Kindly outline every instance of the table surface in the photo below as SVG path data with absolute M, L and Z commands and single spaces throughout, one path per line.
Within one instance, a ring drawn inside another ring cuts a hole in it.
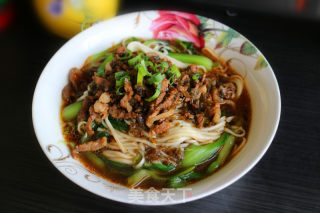
M 7 31 L 0 34 L 0 63 L 2 100 L 0 106 L 4 121 L 1 125 L 2 133 L 2 171 L 0 177 L 1 209 L 7 212 L 127 212 L 135 211 L 144 212 L 256 212 L 320 212 L 320 100 L 320 47 L 319 43 L 320 33 L 319 23 L 306 20 L 297 20 L 286 17 L 277 17 L 240 11 L 236 17 L 227 16 L 224 10 L 187 3 L 165 1 L 149 3 L 139 1 L 135 2 L 127 0 L 123 4 L 119 12 L 123 13 L 145 9 L 175 9 L 188 11 L 215 19 L 235 29 L 244 35 L 260 49 L 269 61 L 279 82 L 282 100 L 282 108 L 280 124 L 277 133 L 269 150 L 254 168 L 238 181 L 217 193 L 202 199 L 185 204 L 160 207 L 133 206 L 104 199 L 88 192 L 71 182 L 55 169 L 41 150 L 34 133 L 31 116 L 32 95 L 38 78 L 45 65 L 52 56 L 67 40 L 48 34 L 34 17 L 30 4 L 16 4 L 16 15 L 14 23 Z

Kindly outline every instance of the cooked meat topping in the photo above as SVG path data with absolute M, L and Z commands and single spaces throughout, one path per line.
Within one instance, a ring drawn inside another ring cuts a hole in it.
M 77 144 L 73 150 L 73 154 L 80 152 L 91 151 L 96 151 L 101 149 L 107 146 L 107 139 L 105 136 L 94 141 L 90 141 L 83 144 L 78 145 Z

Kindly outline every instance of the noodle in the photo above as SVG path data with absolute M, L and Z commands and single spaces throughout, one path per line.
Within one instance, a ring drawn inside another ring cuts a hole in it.
M 239 98 L 242 92 L 243 88 L 243 80 L 241 76 L 237 75 L 234 75 L 230 77 L 230 81 L 234 83 L 236 85 L 237 89 L 236 94 L 236 98 Z
M 78 123 L 77 128 L 78 132 L 82 134 L 84 134 L 81 128 L 82 125 L 86 125 L 87 122 L 86 121 L 82 121 Z
M 105 121 L 107 125 L 109 130 L 111 131 L 112 135 L 116 141 L 119 147 L 122 152 L 126 152 L 127 151 L 121 142 L 118 138 L 118 136 L 116 132 L 116 131 L 111 124 L 108 118 L 106 118 Z

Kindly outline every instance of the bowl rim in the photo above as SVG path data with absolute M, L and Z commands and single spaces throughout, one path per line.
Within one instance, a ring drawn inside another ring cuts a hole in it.
M 48 68 L 47 68 L 54 57 L 60 53 L 64 48 L 62 47 L 68 46 L 73 40 L 77 39 L 90 31 L 94 31 L 96 27 L 102 25 L 106 22 L 111 22 L 118 19 L 127 17 L 143 12 L 156 12 L 162 10 L 141 10 L 143 11 L 138 11 L 122 14 L 98 23 L 91 27 L 79 33 L 72 38 L 66 42 L 53 54 L 48 62 L 43 69 L 37 81 L 33 96 L 32 103 L 32 119 L 33 127 L 36 137 L 41 148 L 44 153 L 54 167 L 64 176 L 72 182 L 83 189 L 101 197 L 127 204 L 137 205 L 154 206 L 172 205 L 184 203 L 189 202 L 203 198 L 213 194 L 227 187 L 232 184 L 238 180 L 251 170 L 261 159 L 264 155 L 270 146 L 274 138 L 278 128 L 280 120 L 281 110 L 281 96 L 280 92 L 279 85 L 274 72 L 268 61 L 261 51 L 259 51 L 261 55 L 265 60 L 269 66 L 271 77 L 275 84 L 277 104 L 276 108 L 274 125 L 272 128 L 272 132 L 269 136 L 268 141 L 263 148 L 262 147 L 258 156 L 252 161 L 238 174 L 229 181 L 215 188 L 210 189 L 195 196 L 189 197 L 179 200 L 174 200 L 174 202 L 166 203 L 158 203 L 154 204 L 150 203 L 134 203 L 128 202 L 124 200 L 119 197 L 110 197 L 106 194 L 100 194 L 93 190 L 83 184 L 79 184 L 74 181 L 71 177 L 69 177 L 61 171 L 49 156 L 43 143 L 39 140 L 40 130 L 36 128 L 35 107 L 36 102 L 37 94 L 40 89 L 39 83 L 43 78 L 44 74 Z M 212 18 L 207 18 L 228 27 L 230 27 Z M 256 47 L 253 43 L 244 36 L 243 37 L 245 38 L 252 44 Z M 177 10 L 169 10 L 171 11 L 184 12 Z M 238 34 L 242 35 L 241 33 Z

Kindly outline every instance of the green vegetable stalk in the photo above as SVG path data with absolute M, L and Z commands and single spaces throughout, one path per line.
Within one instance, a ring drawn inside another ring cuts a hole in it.
M 78 101 L 80 102 L 76 102 L 71 104 L 64 108 L 62 112 L 62 116 L 63 120 L 68 121 L 72 120 L 72 119 L 76 118 L 76 117 L 78 114 L 80 110 L 82 105 L 82 101 Z
M 104 167 L 105 164 L 104 163 L 102 159 L 101 159 L 95 154 L 91 152 L 84 152 L 83 154 L 93 163 L 99 167 Z
M 188 167 L 190 166 L 199 164 L 207 160 L 215 154 L 224 144 L 227 137 L 227 133 L 224 133 L 217 141 L 210 144 L 200 146 L 198 145 L 192 145 L 186 148 L 184 154 L 184 158 L 182 161 L 181 166 L 184 167 Z
M 235 142 L 235 137 L 232 135 L 228 135 L 230 134 L 224 133 L 227 135 L 225 141 L 223 148 L 219 152 L 217 160 L 212 163 L 211 164 L 208 168 L 207 171 L 207 173 L 212 173 L 225 163 L 225 161 L 229 155 L 233 147 Z
M 211 70 L 212 66 L 213 66 L 213 62 L 208 58 L 204 56 L 197 55 L 193 55 L 177 53 L 168 53 L 168 57 L 169 56 L 178 60 L 182 62 L 192 64 L 203 65 L 207 70 Z

